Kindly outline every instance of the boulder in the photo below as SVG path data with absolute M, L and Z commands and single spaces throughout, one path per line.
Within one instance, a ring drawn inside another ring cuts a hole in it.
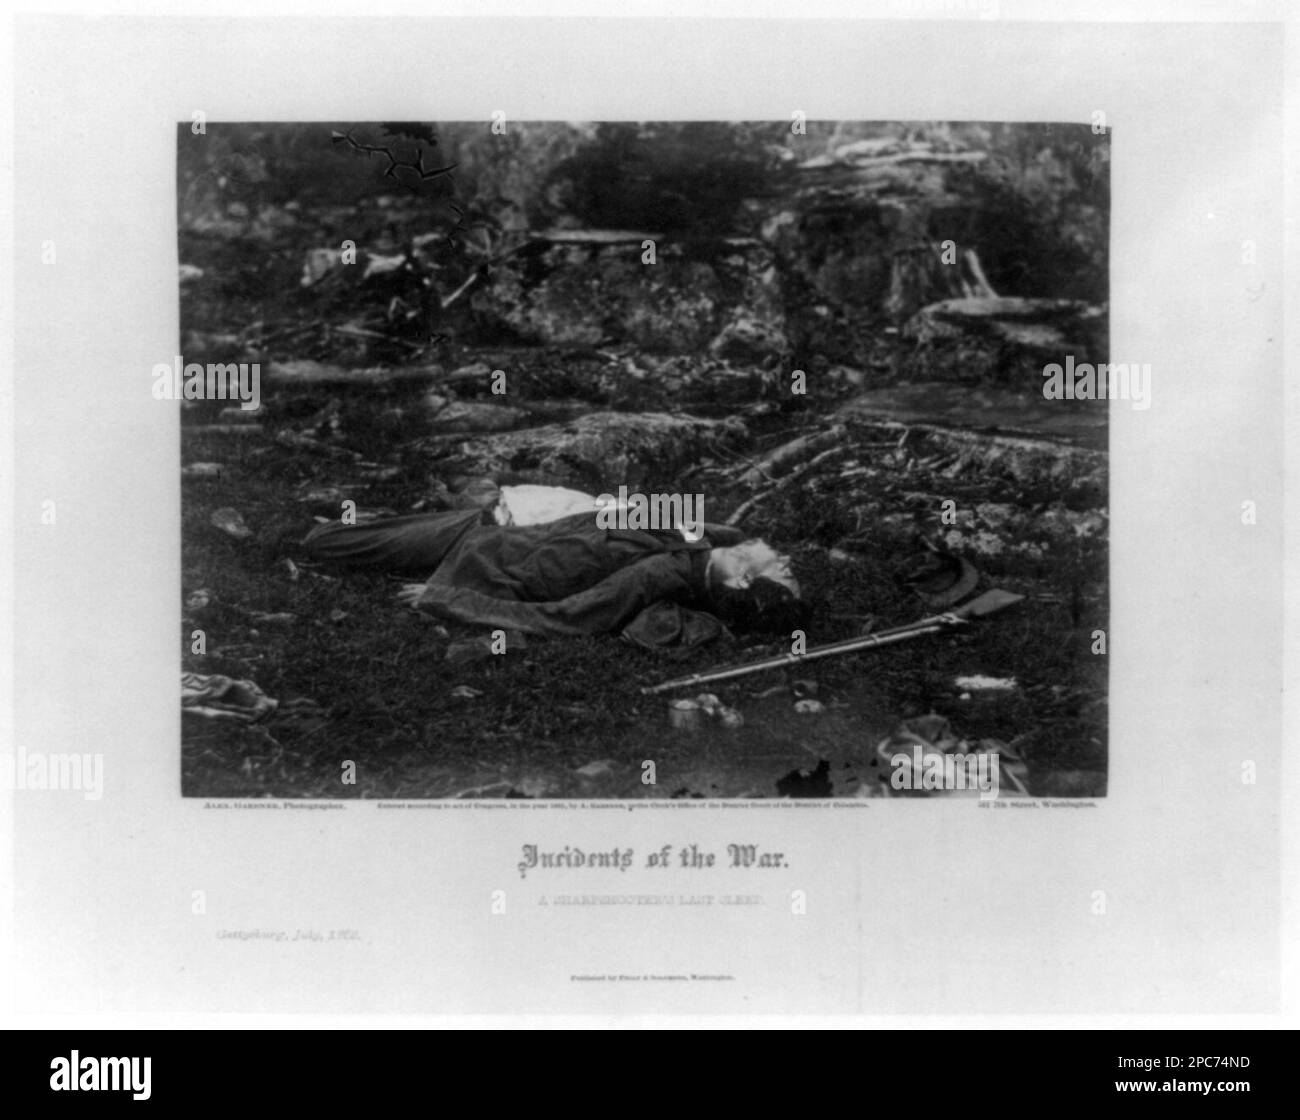
M 620 372 L 612 385 L 621 408 L 651 411 L 685 408 L 699 415 L 731 414 L 760 400 L 780 400 L 783 389 L 788 395 L 789 375 L 778 370 L 767 370 L 753 363 L 733 364 L 726 360 L 702 356 L 664 356 L 633 354 L 623 359 Z
M 967 385 L 949 381 L 928 381 L 860 392 L 840 408 L 840 417 L 865 421 L 892 421 L 903 425 L 920 424 L 1060 441 L 1104 451 L 1108 441 L 1108 402 L 1044 400 L 1041 376 L 1020 388 L 991 385 Z
M 679 471 L 696 463 L 716 445 L 738 442 L 746 435 L 743 423 L 733 418 L 713 420 L 656 413 L 594 412 L 571 422 L 485 436 L 466 441 L 451 452 L 452 462 L 443 468 L 518 482 L 568 486 L 594 493 L 613 492 L 621 485 L 639 489 L 670 485 Z M 445 440 L 426 440 L 421 442 L 430 452 L 446 454 Z
M 427 398 L 434 432 L 438 434 L 478 433 L 508 431 L 521 426 L 529 415 L 523 408 L 475 401 L 450 400 L 432 392 Z
M 945 300 L 923 308 L 907 322 L 903 334 L 915 344 L 904 361 L 904 373 L 914 379 L 1003 383 L 1041 392 L 1043 365 L 1073 356 L 1077 364 L 1106 362 L 1108 343 L 1108 308 L 1072 300 L 1006 297 Z
M 471 297 L 477 329 L 537 344 L 576 347 L 630 345 L 651 354 L 699 354 L 714 345 L 722 355 L 755 360 L 780 354 L 786 347 L 779 280 L 769 249 L 753 239 L 656 242 L 654 263 L 645 263 L 643 241 L 598 236 L 603 231 L 584 231 L 581 239 L 539 241 L 533 251 L 514 254 L 493 267 L 492 279 Z
M 1049 358 L 1073 351 L 1081 362 L 1084 354 L 1098 355 L 1105 347 L 1106 308 L 1072 300 L 1002 297 L 945 300 L 923 308 L 906 324 L 905 335 L 920 344 L 975 335 L 1011 343 Z

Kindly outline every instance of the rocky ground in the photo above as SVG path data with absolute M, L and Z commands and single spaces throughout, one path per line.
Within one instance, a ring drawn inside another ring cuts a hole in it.
M 255 413 L 204 401 L 183 403 L 183 668 L 255 681 L 280 707 L 256 725 L 185 716 L 182 778 L 188 795 L 299 797 L 745 797 L 889 795 L 880 744 L 904 730 L 946 748 L 984 743 L 1036 794 L 1095 796 L 1106 790 L 1106 658 L 1092 651 L 1107 622 L 1106 405 L 1042 399 L 1043 361 L 1105 357 L 1105 307 L 1077 291 L 1041 298 L 997 294 L 1014 262 L 990 269 L 991 251 L 944 256 L 942 232 L 977 238 L 988 211 L 968 177 L 989 153 L 948 140 L 890 137 L 840 142 L 783 163 L 779 186 L 747 205 L 749 224 L 720 234 L 583 226 L 574 218 L 495 242 L 490 268 L 472 260 L 440 276 L 431 252 L 445 232 L 419 197 L 374 195 L 347 206 L 229 200 L 181 214 L 182 344 L 186 361 L 259 361 L 263 404 Z M 505 656 L 484 655 L 474 636 L 397 605 L 395 579 L 336 575 L 304 563 L 294 542 L 350 499 L 363 514 L 453 508 L 478 477 L 583 488 L 702 492 L 709 521 L 731 519 L 789 553 L 815 607 L 809 645 L 901 624 L 934 612 L 899 581 L 899 568 L 928 541 L 974 562 L 983 581 L 1026 598 L 988 622 L 871 652 L 755 675 L 712 689 L 744 722 L 670 730 L 665 696 L 641 696 L 641 685 L 789 648 L 729 640 L 698 650 L 655 655 L 613 637 L 513 644 Z M 354 264 L 337 252 L 346 238 L 360 249 Z M 655 761 L 655 784 L 642 782 L 644 760 Z M 205 631 L 206 652 L 192 652 L 194 630 Z M 346 762 L 356 763 L 355 785 L 340 780 Z M 802 438 L 800 455 L 772 453 Z

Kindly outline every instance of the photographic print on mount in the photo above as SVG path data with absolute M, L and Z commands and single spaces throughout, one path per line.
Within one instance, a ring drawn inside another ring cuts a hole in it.
M 1108 353 L 1109 132 L 1101 126 L 986 122 L 515 122 L 219 123 L 197 118 L 177 126 L 180 336 L 174 362 L 155 367 L 153 393 L 182 410 L 182 793 L 199 798 L 412 799 L 1095 798 L 1107 792 L 1108 410 L 1150 405 L 1150 370 Z

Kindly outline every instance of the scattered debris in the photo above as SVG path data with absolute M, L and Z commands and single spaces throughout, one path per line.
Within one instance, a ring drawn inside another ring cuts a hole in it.
M 818 763 L 815 769 L 811 771 L 801 769 L 792 771 L 777 781 L 776 786 L 778 794 L 782 796 L 796 798 L 829 797 L 832 793 L 832 785 L 829 775 L 829 761 L 823 758 Z
M 263 719 L 278 708 L 277 700 L 267 697 L 253 681 L 233 679 L 227 676 L 182 672 L 181 677 L 181 702 L 183 712 L 210 718 L 230 719 L 250 723 Z
M 680 731 L 695 731 L 702 725 L 702 711 L 697 701 L 688 699 L 680 699 L 669 702 L 668 711 L 668 721 L 671 728 Z
M 314 248 L 307 251 L 299 284 L 303 287 L 309 287 L 317 283 L 328 275 L 341 260 L 341 251 L 333 248 Z
M 375 276 L 383 276 L 401 270 L 407 262 L 407 257 L 403 254 L 384 256 L 373 254 L 367 254 L 366 264 L 361 277 L 363 281 Z
M 866 382 L 867 376 L 865 372 L 859 369 L 842 365 L 834 365 L 827 372 L 827 377 L 834 381 L 841 381 L 855 389 L 861 389 Z
M 978 793 L 978 789 L 949 789 L 927 788 L 916 771 L 918 763 L 923 771 L 933 768 L 942 770 L 949 755 L 971 756 L 989 754 L 998 756 L 1000 783 L 1009 784 L 1022 795 L 1027 795 L 1028 768 L 1024 759 L 1012 745 L 996 739 L 965 740 L 958 737 L 946 717 L 933 713 L 902 722 L 893 733 L 878 744 L 875 753 L 890 777 L 893 769 L 906 770 L 908 779 L 903 787 L 911 792 L 942 796 L 964 796 Z
M 739 711 L 722 703 L 715 694 L 703 693 L 696 697 L 696 702 L 705 714 L 725 728 L 734 729 L 741 727 L 744 723 L 743 717 Z
M 355 492 L 356 487 L 326 486 L 315 486 L 309 485 L 304 488 L 300 488 L 295 495 L 296 500 L 305 504 L 324 506 L 337 509 L 350 493 Z
M 954 679 L 954 684 L 957 688 L 968 691 L 1010 691 L 1018 688 L 1018 682 L 1016 678 L 997 678 L 980 675 L 973 675 L 969 676 L 960 676 Z
M 484 635 L 459 639 L 450 643 L 445 654 L 445 660 L 454 663 L 459 663 L 480 660 L 493 655 L 491 639 Z
M 702 726 L 705 716 L 727 729 L 737 729 L 744 725 L 743 715 L 735 709 L 724 704 L 715 694 L 703 693 L 692 699 L 685 699 L 674 701 L 669 704 L 669 725 L 678 730 L 697 730 Z
M 225 533 L 235 539 L 246 539 L 253 536 L 252 530 L 247 526 L 241 513 L 237 510 L 230 507 L 222 507 L 212 512 L 210 519 L 211 523 Z
M 506 795 L 513 787 L 510 781 L 501 780 L 460 790 L 449 795 L 453 799 L 466 799 L 481 798 L 493 795 Z
M 223 469 L 222 464 L 211 462 L 197 462 L 183 466 L 181 473 L 183 479 L 202 479 L 219 478 Z
M 819 701 L 812 699 L 797 700 L 794 706 L 794 710 L 797 714 L 804 715 L 817 715 L 822 714 L 825 710 L 825 706 Z
M 556 791 L 556 785 L 552 778 L 546 775 L 536 775 L 520 779 L 515 784 L 515 788 L 525 797 L 533 799 L 542 799 L 553 795 Z
M 707 693 L 702 693 L 695 698 L 695 702 L 707 715 L 712 716 L 716 715 L 723 706 L 720 700 L 715 694 Z
M 951 547 L 962 547 L 978 555 L 986 557 L 999 557 L 1006 551 L 1006 542 L 1000 537 L 985 530 L 980 530 L 973 533 L 963 533 L 957 530 L 951 530 L 944 535 L 944 542 Z M 1023 554 L 1028 554 L 1029 545 L 1021 544 L 1019 551 Z

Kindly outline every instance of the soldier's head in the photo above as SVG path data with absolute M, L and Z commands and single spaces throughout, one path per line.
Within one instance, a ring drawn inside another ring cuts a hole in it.
M 807 613 L 799 585 L 792 573 L 789 558 L 759 539 L 752 539 L 731 547 L 713 549 L 710 564 L 710 595 L 715 613 L 734 629 L 786 633 L 801 626 Z
M 754 538 L 730 547 L 712 549 L 711 559 L 712 582 L 733 589 L 743 589 L 752 585 L 755 580 L 765 579 L 782 585 L 796 598 L 800 597 L 800 588 L 791 571 L 789 557 L 778 552 L 761 539 Z

